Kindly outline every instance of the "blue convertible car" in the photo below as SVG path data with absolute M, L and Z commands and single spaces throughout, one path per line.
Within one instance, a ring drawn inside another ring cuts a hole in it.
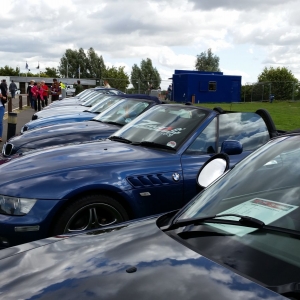
M 22 153 L 33 150 L 51 146 L 89 141 L 106 138 L 131 121 L 139 115 L 152 107 L 160 103 L 157 97 L 142 95 L 126 95 L 127 97 L 114 96 L 109 99 L 115 103 L 101 113 L 96 115 L 95 111 L 102 111 L 104 107 L 112 103 L 99 104 L 95 107 L 88 111 L 78 114 L 63 116 L 56 118 L 47 118 L 30 123 L 49 124 L 54 121 L 62 124 L 44 127 L 33 130 L 25 131 L 25 134 L 19 135 L 12 138 L 7 142 L 3 146 L 2 152 L 5 158 L 18 153 Z
M 18 244 L 58 234 L 70 232 L 78 232 L 97 227 L 101 227 L 132 219 L 180 208 L 196 194 L 195 178 L 199 169 L 213 154 L 221 151 L 223 140 L 238 140 L 243 146 L 242 153 L 230 156 L 233 165 L 265 143 L 275 134 L 272 120 L 266 117 L 265 111 L 257 111 L 257 113 L 227 113 L 219 109 L 213 110 L 185 105 L 162 105 L 154 106 L 115 133 L 107 140 L 47 149 L 42 151 L 29 152 L 0 165 L 0 173 L 5 175 L 0 180 L 0 243 L 2 247 Z
M 300 134 L 276 138 L 249 156 L 199 194 L 181 210 L 132 222 L 128 222 L 75 235 L 63 235 L 10 248 L 0 251 L 1 286 L 0 293 L 2 299 L 96 299 L 119 300 L 128 299 L 221 300 L 272 300 L 299 299 L 300 265 L 300 215 L 298 211 L 300 206 L 299 192 L 300 188 Z M 121 181 L 116 177 L 127 171 L 122 169 L 115 178 L 116 185 Z M 169 195 L 170 202 L 176 197 Z M 142 197 L 139 204 L 146 200 Z
M 79 112 L 73 111 L 68 112 L 68 109 L 62 112 L 58 109 L 46 111 L 47 115 L 43 118 L 31 121 L 25 124 L 21 129 L 21 133 L 35 129 L 43 127 L 50 126 L 58 124 L 62 124 L 76 122 L 81 122 L 91 120 L 95 117 L 100 113 L 104 111 L 114 104 L 118 103 L 122 100 L 130 98 L 148 99 L 157 104 L 161 104 L 160 100 L 156 97 L 149 96 L 145 95 L 135 94 L 129 95 L 121 95 L 123 96 L 115 95 L 100 95 L 99 100 L 95 105 L 89 108 L 88 107 L 83 111 Z

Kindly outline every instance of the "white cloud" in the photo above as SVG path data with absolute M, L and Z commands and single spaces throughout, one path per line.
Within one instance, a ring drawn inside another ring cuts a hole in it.
M 60 59 L 67 48 L 77 49 L 81 47 L 85 49 L 92 47 L 103 57 L 106 64 L 115 66 L 124 65 L 126 72 L 130 72 L 133 64 L 139 64 L 142 59 L 151 58 L 155 67 L 169 78 L 176 69 L 193 69 L 196 55 L 210 48 L 219 56 L 221 65 L 226 65 L 226 69 L 240 70 L 240 74 L 248 74 L 250 81 L 255 81 L 258 75 L 265 66 L 288 66 L 297 76 L 300 63 L 299 49 L 300 35 L 299 6 L 297 1 L 291 0 L 284 2 L 277 0 L 260 1 L 256 0 L 235 1 L 231 0 L 202 1 L 190 0 L 174 0 L 166 1 L 148 0 L 115 1 L 101 0 L 68 0 L 64 1 L 26 0 L 4 0 L 2 4 L 2 33 L 0 55 L 0 66 L 9 65 L 13 67 L 20 66 L 24 71 L 26 59 L 33 66 L 40 62 L 41 69 L 58 66 Z M 235 58 L 229 61 L 225 51 L 233 51 Z M 241 47 L 249 49 L 243 56 L 239 55 Z M 260 55 L 255 51 L 257 47 L 261 47 Z M 230 62 L 233 68 L 227 68 Z

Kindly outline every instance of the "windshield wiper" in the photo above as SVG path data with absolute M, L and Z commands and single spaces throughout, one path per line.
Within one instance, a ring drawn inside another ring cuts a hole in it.
M 214 215 L 205 217 L 198 218 L 194 218 L 179 220 L 175 222 L 174 221 L 169 225 L 160 228 L 163 231 L 167 231 L 190 225 L 199 225 L 204 222 L 211 223 L 227 224 L 232 225 L 242 226 L 255 228 L 260 229 L 287 234 L 300 238 L 300 231 L 286 228 L 269 225 L 265 225 L 263 221 L 252 217 L 235 214 L 222 214 L 218 215 Z M 228 219 L 216 219 L 222 217 L 236 217 L 241 218 L 237 221 Z
M 133 142 L 129 140 L 120 136 L 110 136 L 108 139 L 112 141 L 116 141 L 125 143 L 130 144 Z
M 281 295 L 286 296 L 292 296 L 297 297 L 294 299 L 300 299 L 300 283 L 296 282 L 292 282 L 281 285 L 275 286 L 267 286 L 265 287 Z
M 100 121 L 103 123 L 110 124 L 114 125 L 123 126 L 123 124 L 117 122 L 109 121 Z
M 144 141 L 140 142 L 134 142 L 131 144 L 136 145 L 141 145 L 141 146 L 157 148 L 170 150 L 175 151 L 177 150 L 173 148 L 173 147 L 157 143 L 148 141 Z
M 235 214 L 221 214 L 219 215 L 215 215 L 204 217 L 198 218 L 194 218 L 179 220 L 175 222 L 171 223 L 172 224 L 162 230 L 165 231 L 171 230 L 190 225 L 197 225 L 201 223 L 223 217 L 236 217 L 241 218 L 237 221 L 225 219 L 218 220 L 218 224 L 220 222 L 227 224 L 232 224 L 234 225 L 238 223 L 242 225 L 242 226 L 246 226 L 258 228 L 262 228 L 266 224 L 258 219 L 246 216 Z

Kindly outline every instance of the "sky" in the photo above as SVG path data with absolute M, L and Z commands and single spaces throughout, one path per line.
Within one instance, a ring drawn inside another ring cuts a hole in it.
M 219 66 L 224 75 L 241 75 L 243 84 L 256 82 L 258 76 L 265 67 L 287 67 L 300 80 L 300 0 L 234 0 L 126 0 L 11 0 L 1 0 L 1 22 L 2 28 L 0 52 L 0 66 L 20 67 L 21 72 L 25 72 L 26 60 L 31 71 L 35 73 L 38 63 L 42 72 L 47 67 L 57 67 L 66 49 L 88 49 L 92 46 L 98 54 L 102 56 L 107 66 L 125 66 L 125 72 L 130 75 L 133 64 L 140 65 L 142 59 L 150 58 L 164 81 L 173 76 L 174 69 L 187 70 L 195 70 L 196 56 L 210 48 L 220 58 Z

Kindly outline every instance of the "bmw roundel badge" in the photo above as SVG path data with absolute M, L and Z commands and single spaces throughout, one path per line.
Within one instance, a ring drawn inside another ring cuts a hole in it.
M 180 174 L 178 173 L 174 173 L 173 172 L 172 177 L 175 182 L 178 182 L 180 179 Z

